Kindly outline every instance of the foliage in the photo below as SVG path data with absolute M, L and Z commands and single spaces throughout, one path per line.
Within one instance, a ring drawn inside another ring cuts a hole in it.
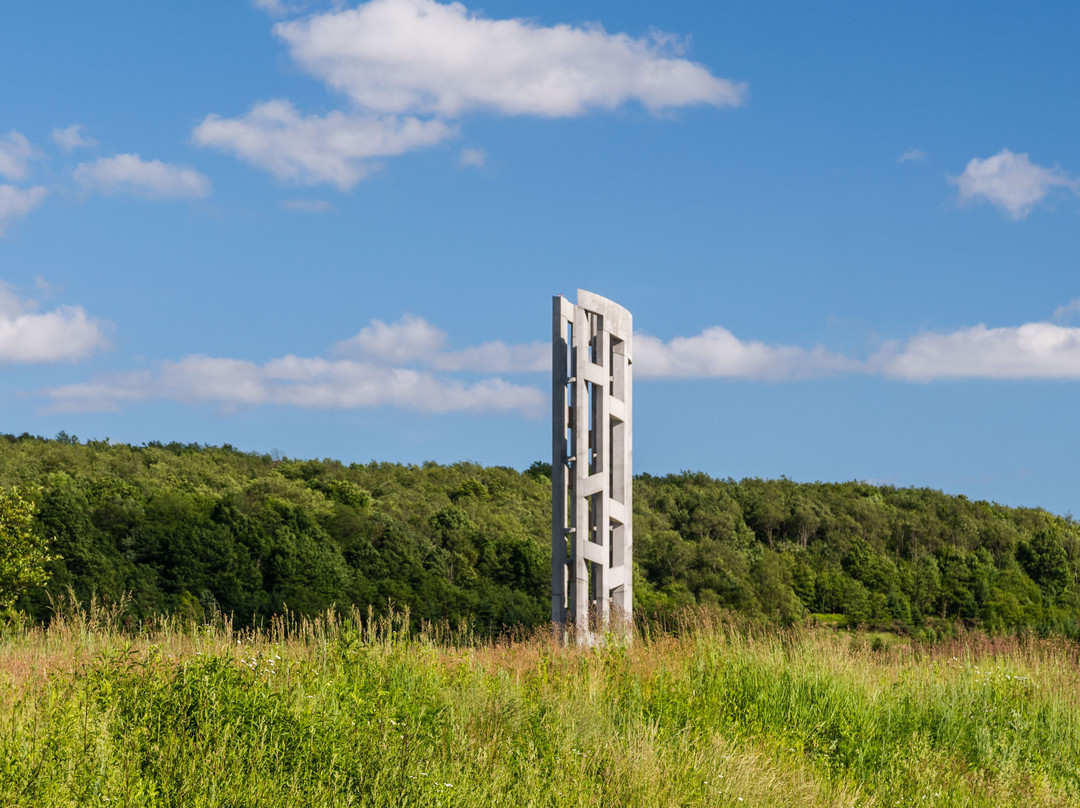
M 58 440 L 0 435 L 0 486 L 21 486 L 36 506 L 34 534 L 52 537 L 56 558 L 45 563 L 49 587 L 25 592 L 17 604 L 37 620 L 49 620 L 51 603 L 70 592 L 82 603 L 95 594 L 115 602 L 126 596 L 131 619 L 141 620 L 162 614 L 231 615 L 238 626 L 262 625 L 287 611 L 305 616 L 354 605 L 386 615 L 390 603 L 410 609 L 413 622 L 445 620 L 491 636 L 507 626 L 536 627 L 548 621 L 550 574 L 550 465 L 539 460 L 525 471 L 467 463 L 410 465 L 291 459 L 215 447 L 173 443 L 135 446 L 61 436 Z M 692 605 L 718 606 L 787 625 L 817 614 L 840 615 L 843 623 L 933 638 L 968 626 L 1002 634 L 1026 629 L 1080 636 L 1080 524 L 1039 509 L 1005 507 L 929 490 L 858 483 L 796 483 L 790 480 L 722 479 L 686 472 L 662 476 L 638 474 L 634 488 L 635 606 L 640 615 L 664 615 Z
M 10 609 L 22 593 L 30 588 L 43 586 L 48 581 L 48 573 L 44 566 L 55 559 L 47 554 L 47 542 L 35 533 L 33 524 L 35 509 L 34 503 L 24 498 L 18 489 L 5 490 L 0 487 L 0 610 Z
M 926 489 L 901 489 L 858 482 L 797 484 L 789 480 L 720 480 L 689 472 L 661 477 L 644 474 L 635 479 L 635 554 L 646 580 L 638 606 L 656 614 L 688 603 L 713 604 L 790 623 L 814 613 L 842 615 L 848 625 L 877 627 L 930 638 L 956 630 L 957 624 L 1005 633 L 1026 628 L 1077 636 L 1080 611 L 1080 527 L 1069 517 L 1060 517 L 1039 509 L 1011 508 Z

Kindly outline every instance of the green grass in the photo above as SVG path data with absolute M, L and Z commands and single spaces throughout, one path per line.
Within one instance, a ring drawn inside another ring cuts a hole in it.
M 690 615 L 672 632 L 646 630 L 628 647 L 567 650 L 543 635 L 490 644 L 440 630 L 410 635 L 404 615 L 379 622 L 357 614 L 302 622 L 281 621 L 262 633 L 234 633 L 226 622 L 210 627 L 171 621 L 122 631 L 107 614 L 74 611 L 57 618 L 49 628 L 9 626 L 0 643 L 0 806 L 264 806 L 694 806 L 1001 805 L 1062 806 L 1080 804 L 1080 668 L 1076 646 L 1066 641 L 964 635 L 936 646 L 876 643 L 873 638 L 814 627 L 786 630 L 749 625 L 707 612 Z

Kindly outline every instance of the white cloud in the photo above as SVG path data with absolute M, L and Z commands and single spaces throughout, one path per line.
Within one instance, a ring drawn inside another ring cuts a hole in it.
M 979 198 L 988 200 L 1001 208 L 1014 220 L 1023 219 L 1037 203 L 1044 199 L 1053 188 L 1060 187 L 1080 193 L 1080 181 L 1070 177 L 1057 167 L 1049 169 L 1032 163 L 1027 154 L 1014 154 L 1005 148 L 997 154 L 984 160 L 972 159 L 959 177 L 949 177 L 949 181 L 958 186 L 962 203 Z
M 982 324 L 948 333 L 927 333 L 916 336 L 902 345 L 891 344 L 868 360 L 867 367 L 888 376 L 911 381 L 927 381 L 943 378 L 1032 379 L 1080 379 L 1080 328 L 1068 328 L 1044 322 L 1036 322 L 1014 327 L 988 328 Z
M 499 373 L 534 372 L 551 372 L 551 348 L 550 343 L 536 342 L 529 344 L 508 344 L 501 341 L 494 341 L 456 351 L 441 352 L 430 357 L 429 362 L 432 367 L 442 370 L 453 371 L 473 371 Z
M 109 346 L 101 324 L 89 318 L 81 306 L 63 306 L 51 311 L 35 312 L 36 301 L 19 299 L 7 284 L 0 282 L 0 364 L 13 363 L 38 363 L 79 360 Z
M 376 319 L 352 338 L 337 343 L 331 348 L 334 354 L 356 357 L 381 364 L 420 364 L 439 371 L 456 372 L 461 371 L 486 373 L 551 372 L 551 348 L 549 343 L 510 344 L 500 341 L 494 341 L 458 350 L 446 350 L 447 333 L 419 317 L 405 315 L 397 321 L 389 324 Z
M 915 148 L 907 148 L 899 158 L 897 162 L 920 161 L 925 160 L 928 155 L 925 151 Z
M 74 173 L 74 180 L 88 190 L 95 190 L 109 195 L 126 194 L 146 199 L 157 200 L 180 198 L 202 198 L 208 196 L 211 190 L 210 179 L 194 169 L 164 163 L 158 160 L 143 161 L 138 154 L 121 154 L 110 157 L 102 157 L 91 163 L 83 163 L 77 166 Z
M 440 350 L 446 340 L 446 333 L 430 324 L 422 318 L 406 314 L 396 322 L 388 324 L 376 319 L 353 337 L 335 344 L 332 349 L 335 354 L 364 357 L 370 360 L 401 363 L 429 356 Z
M 0 184 L 0 237 L 5 235 L 7 225 L 11 220 L 24 216 L 43 202 L 48 193 L 46 188 L 38 186 L 27 188 L 20 188 L 10 185 Z
M 458 133 L 452 121 L 470 110 L 485 109 L 508 115 L 575 116 L 636 100 L 655 113 L 692 104 L 736 106 L 746 98 L 745 85 L 712 76 L 707 68 L 681 57 L 686 43 L 673 35 L 655 32 L 645 39 L 607 33 L 598 25 L 545 27 L 523 19 L 490 20 L 458 3 L 440 3 L 433 0 L 375 0 L 344 10 L 342 0 L 251 0 L 256 7 L 276 17 L 300 14 L 317 7 L 332 9 L 273 26 L 300 68 L 350 97 L 352 109 L 305 117 L 288 100 L 261 101 L 242 117 L 207 116 L 193 131 L 193 143 L 226 151 L 287 181 L 308 185 L 329 183 L 346 192 L 380 166 L 378 160 L 438 144 Z M 481 149 L 467 149 L 459 154 L 459 166 L 483 167 L 485 155 Z
M 534 418 L 547 410 L 547 394 L 534 387 L 509 383 L 493 376 L 470 382 L 448 376 L 451 371 L 473 370 L 489 374 L 520 369 L 521 347 L 533 353 L 535 346 L 479 346 L 475 357 L 467 352 L 441 353 L 447 335 L 421 318 L 406 316 L 391 324 L 376 320 L 354 337 L 337 344 L 332 350 L 349 355 L 333 359 L 289 355 L 260 364 L 245 360 L 198 355 L 158 362 L 150 369 L 112 375 L 87 382 L 51 388 L 42 392 L 51 402 L 50 410 L 68 412 L 118 410 L 128 404 L 161 399 L 192 404 L 216 404 L 226 410 L 255 406 L 276 405 L 315 409 L 349 409 L 388 406 L 426 413 L 471 412 L 511 412 Z M 550 367 L 528 357 L 538 371 Z M 429 367 L 404 367 L 412 362 Z
M 126 403 L 159 400 L 217 404 L 228 410 L 243 406 L 276 405 L 315 409 L 350 409 L 389 406 L 426 413 L 473 412 L 514 412 L 534 418 L 544 412 L 547 405 L 546 395 L 536 388 L 510 384 L 496 378 L 469 384 L 453 380 L 442 380 L 424 372 L 355 361 L 287 356 L 261 365 L 248 361 L 193 355 L 175 362 L 163 360 L 151 370 L 122 374 L 88 383 L 51 388 L 45 391 L 54 412 L 116 410 Z
M 1075 298 L 1067 304 L 1056 308 L 1053 314 L 1053 319 L 1058 322 L 1068 322 L 1076 312 L 1080 312 L 1080 298 Z
M 328 210 L 332 207 L 331 203 L 325 200 L 301 199 L 292 199 L 288 200 L 282 200 L 280 204 L 282 208 L 294 211 L 314 213 L 324 212 Z
M 54 128 L 51 132 L 51 136 L 55 144 L 64 152 L 70 152 L 77 148 L 89 148 L 99 145 L 97 141 L 87 135 L 85 126 L 80 124 L 74 124 L 65 128 Z
M 459 166 L 464 167 L 469 167 L 484 168 L 486 161 L 486 152 L 481 149 L 463 149 L 459 156 Z
M 745 98 L 745 86 L 713 76 L 706 67 L 675 56 L 667 38 L 636 39 L 625 34 L 608 34 L 598 24 L 585 27 L 562 25 L 545 27 L 523 19 L 486 19 L 459 3 L 444 4 L 428 0 L 374 0 L 359 7 L 276 25 L 273 32 L 289 45 L 291 55 L 305 70 L 347 94 L 364 109 L 388 113 L 432 114 L 453 117 L 474 109 L 490 109 L 509 115 L 576 116 L 594 109 L 611 109 L 635 99 L 653 112 L 693 104 L 736 106 Z
M 0 176 L 10 180 L 20 181 L 27 178 L 29 161 L 40 157 L 41 153 L 19 132 L 12 130 L 7 136 L 0 136 Z
M 773 380 L 792 380 L 838 374 L 880 375 L 916 383 L 940 379 L 1080 379 L 1080 328 L 1071 328 L 1047 322 L 1033 322 L 1014 327 L 989 328 L 982 324 L 945 333 L 926 332 L 904 341 L 891 341 L 865 359 L 856 359 L 831 352 L 820 346 L 807 348 L 742 341 L 719 326 L 707 329 L 697 336 L 676 338 L 666 343 L 645 334 L 634 334 L 635 378 L 642 379 L 673 377 L 688 378 L 722 377 Z M 1080 302 L 1059 309 L 1055 317 L 1080 308 Z
M 799 347 L 742 341 L 722 327 L 711 327 L 692 337 L 678 337 L 666 342 L 646 334 L 634 333 L 634 369 L 636 378 L 738 378 L 772 380 L 789 380 L 816 377 L 858 370 L 861 363 L 818 346 L 808 350 Z
M 666 342 L 642 332 L 634 333 L 634 377 L 642 381 L 667 378 L 700 379 L 717 378 L 786 381 L 850 374 L 879 375 L 916 382 L 948 378 L 1026 379 L 1080 378 L 1080 329 L 1036 321 L 1015 327 L 988 329 L 984 324 L 947 333 L 923 333 L 905 341 L 895 340 L 865 358 L 847 356 L 818 345 L 811 348 L 742 340 L 723 327 L 709 327 L 696 336 L 674 338 Z M 551 349 L 548 342 L 517 344 L 494 341 L 453 351 L 446 348 L 447 334 L 421 318 L 408 316 L 389 324 L 376 320 L 351 339 L 338 343 L 333 350 L 380 366 L 411 364 L 439 372 L 518 373 L 550 373 Z M 1057 318 L 1080 309 L 1080 300 L 1056 310 Z
M 495 341 L 459 350 L 446 350 L 447 334 L 420 317 L 406 316 L 391 324 L 376 320 L 353 337 L 332 347 L 338 358 L 283 356 L 261 364 L 246 360 L 198 355 L 158 362 L 151 368 L 43 390 L 53 412 L 117 410 L 129 404 L 158 400 L 217 405 L 225 411 L 269 405 L 317 409 L 392 407 L 423 413 L 504 412 L 538 418 L 548 407 L 547 389 L 509 383 L 493 374 L 474 382 L 453 377 L 453 373 L 549 373 L 551 348 L 545 341 L 516 345 Z M 840 374 L 880 375 L 904 381 L 921 382 L 950 378 L 1019 379 L 1080 379 L 1080 330 L 1038 321 L 1011 328 L 970 327 L 949 333 L 923 333 L 905 342 L 892 342 L 862 361 L 816 347 L 811 349 L 741 340 L 722 327 L 707 328 L 698 335 L 664 341 L 640 332 L 634 335 L 635 377 L 643 381 L 668 378 L 727 378 L 786 381 Z M 0 287 L 0 361 L 47 361 L 79 358 L 107 345 L 100 328 L 79 308 L 65 307 L 43 314 L 34 314 L 5 287 Z
M 352 115 L 334 111 L 324 116 L 301 116 L 288 101 L 276 100 L 257 104 L 242 118 L 224 118 L 211 114 L 192 132 L 195 143 L 229 152 L 286 180 L 309 185 L 329 183 L 344 191 L 350 189 L 373 170 L 372 159 L 403 154 L 408 151 L 436 144 L 454 134 L 453 128 L 442 121 L 388 116 L 379 117 Z
M 687 378 L 725 377 L 770 380 L 792 380 L 838 374 L 880 375 L 909 382 L 924 382 L 940 379 L 1080 379 L 1080 330 L 1046 322 L 1033 322 L 1014 327 L 988 328 L 982 324 L 945 333 L 925 332 L 905 341 L 891 341 L 865 359 L 856 359 L 831 352 L 822 347 L 807 348 L 742 341 L 721 327 L 708 328 L 696 337 L 676 338 L 666 343 L 638 332 L 634 337 L 635 379 L 674 377 Z M 1080 308 L 1080 304 L 1063 307 L 1056 314 Z

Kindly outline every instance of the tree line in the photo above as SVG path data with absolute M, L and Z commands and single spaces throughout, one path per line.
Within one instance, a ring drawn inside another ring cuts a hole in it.
M 177 611 L 197 618 L 224 612 L 241 625 L 258 624 L 286 610 L 309 615 L 335 606 L 408 607 L 414 620 L 469 622 L 480 632 L 543 625 L 550 615 L 550 465 L 539 461 L 525 471 L 467 463 L 415 465 L 292 459 L 223 447 L 153 442 L 140 446 L 77 439 L 62 433 L 55 439 L 0 434 L 0 486 L 33 500 L 33 530 L 49 541 L 48 584 L 23 593 L 16 605 L 36 619 L 47 620 L 56 602 L 68 596 L 124 601 L 133 619 Z M 717 605 L 767 619 L 793 623 L 814 615 L 835 615 L 845 623 L 926 634 L 964 623 L 998 633 L 1028 628 L 1080 637 L 1080 527 L 1070 518 L 1031 508 L 1011 508 L 927 489 L 876 486 L 858 482 L 804 484 L 786 480 L 722 479 L 688 472 L 664 476 L 638 475 L 634 484 L 635 609 L 660 614 L 696 604 Z

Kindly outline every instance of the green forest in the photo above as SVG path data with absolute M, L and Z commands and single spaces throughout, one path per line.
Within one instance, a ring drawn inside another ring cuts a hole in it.
M 130 621 L 173 613 L 201 619 L 228 614 L 238 626 L 258 625 L 286 611 L 306 617 L 334 608 L 408 609 L 415 623 L 444 621 L 486 633 L 539 626 L 550 619 L 550 465 L 538 461 L 525 471 L 467 463 L 410 465 L 382 462 L 344 464 L 334 460 L 298 460 L 222 447 L 155 442 L 140 446 L 80 440 L 62 433 L 56 439 L 0 435 L 0 489 L 17 491 L 35 505 L 33 531 L 49 541 L 48 584 L 25 590 L 15 605 L 36 620 L 47 621 L 58 603 L 68 598 L 121 603 Z M 858 483 L 797 483 L 790 480 L 722 479 L 688 472 L 664 476 L 638 475 L 634 487 L 635 610 L 660 617 L 695 604 L 725 608 L 782 624 L 817 619 L 932 638 L 962 626 L 999 634 L 1023 629 L 1080 637 L 1080 527 L 1071 519 L 1033 508 L 1011 508 L 922 488 L 899 488 Z

